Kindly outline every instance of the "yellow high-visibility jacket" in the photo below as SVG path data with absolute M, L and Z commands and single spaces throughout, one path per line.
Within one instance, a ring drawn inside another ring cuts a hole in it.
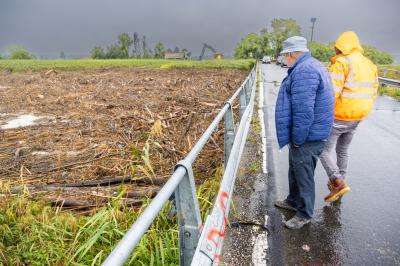
M 372 108 L 373 102 L 377 95 L 378 83 L 378 76 L 377 67 L 367 58 L 363 54 L 363 49 L 360 44 L 357 35 L 353 32 L 345 32 L 340 36 L 336 42 L 335 47 L 341 51 L 342 53 L 332 58 L 329 71 L 331 76 L 335 92 L 335 119 L 339 120 L 354 121 L 361 120 L 367 116 Z

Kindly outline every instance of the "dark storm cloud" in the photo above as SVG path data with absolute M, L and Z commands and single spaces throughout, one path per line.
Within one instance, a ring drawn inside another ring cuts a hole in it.
M 9 44 L 22 44 L 38 55 L 50 57 L 58 56 L 61 50 L 68 56 L 76 56 L 87 55 L 92 47 L 96 45 L 106 46 L 114 42 L 118 33 L 123 32 L 145 34 L 151 45 L 161 40 L 167 47 L 187 48 L 195 55 L 200 53 L 202 43 L 207 42 L 226 54 L 232 54 L 236 43 L 249 32 L 257 32 L 262 28 L 268 26 L 273 18 L 293 18 L 302 26 L 302 33 L 307 39 L 310 35 L 310 17 L 317 17 L 314 39 L 321 42 L 334 41 L 340 33 L 346 30 L 354 30 L 359 34 L 361 41 L 400 56 L 400 20 L 398 14 L 400 7 L 400 0 L 377 1 L 373 0 L 338 0 L 334 1 L 316 0 L 281 0 L 277 1 L 245 0 L 163 0 L 156 1 L 112 0 L 0 0 L 0 54 Z

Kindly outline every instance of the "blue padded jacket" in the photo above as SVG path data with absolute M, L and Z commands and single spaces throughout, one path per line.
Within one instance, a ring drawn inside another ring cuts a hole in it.
M 291 68 L 289 68 L 287 77 L 282 82 L 277 99 L 275 113 L 275 120 L 276 130 L 279 146 L 281 148 L 290 143 L 297 145 L 301 145 L 308 141 L 315 141 L 326 140 L 330 134 L 334 119 L 334 92 L 331 79 L 326 68 L 308 52 L 303 54 Z

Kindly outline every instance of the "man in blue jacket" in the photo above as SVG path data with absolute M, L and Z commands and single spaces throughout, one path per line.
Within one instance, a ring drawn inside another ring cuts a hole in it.
M 282 82 L 276 104 L 275 119 L 278 142 L 280 149 L 289 144 L 289 194 L 285 200 L 275 202 L 275 206 L 286 209 L 295 211 L 297 215 L 284 223 L 289 229 L 298 229 L 309 223 L 313 215 L 315 198 L 314 172 L 319 156 L 323 152 L 324 145 L 330 134 L 334 119 L 334 92 L 331 80 L 326 68 L 317 60 L 312 57 L 307 47 L 306 38 L 295 36 L 284 41 L 282 52 L 286 65 L 290 66 L 287 76 Z

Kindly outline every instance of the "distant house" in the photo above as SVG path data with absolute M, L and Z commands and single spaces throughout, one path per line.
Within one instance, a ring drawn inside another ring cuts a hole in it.
M 188 59 L 187 53 L 183 52 L 167 52 L 166 51 L 164 59 L 165 58 L 166 59 Z

